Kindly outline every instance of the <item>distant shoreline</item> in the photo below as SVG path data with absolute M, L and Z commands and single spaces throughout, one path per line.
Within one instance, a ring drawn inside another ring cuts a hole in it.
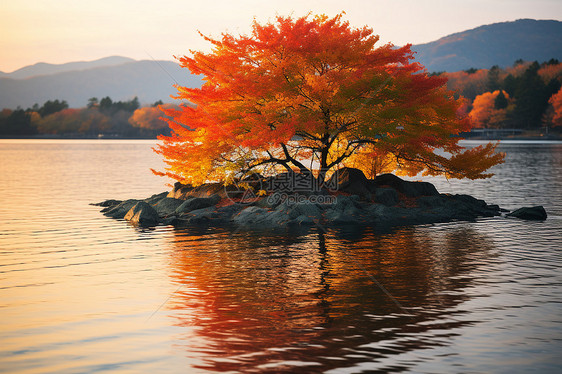
M 46 135 L 36 135 L 34 136 L 0 136 L 0 139 L 9 140 L 9 139 L 20 140 L 30 139 L 39 140 L 96 140 L 157 140 L 157 137 L 132 137 L 110 136 L 78 136 L 74 135 L 70 136 L 52 135 L 44 136 Z
M 498 129 L 476 128 L 468 132 L 461 133 L 460 136 L 466 140 L 515 140 L 530 141 L 534 140 L 538 141 L 545 140 L 543 141 L 552 140 L 562 140 L 562 133 L 557 129 L 553 132 L 552 130 L 547 133 L 540 132 L 542 131 L 519 129 Z
M 61 136 L 51 137 L 30 136 L 24 137 L 4 137 L 0 136 L 0 140 L 152 140 L 156 141 L 158 138 L 150 137 L 74 137 L 76 136 L 70 137 Z M 529 136 L 507 137 L 463 137 L 462 140 L 469 141 L 533 141 L 537 142 L 558 141 L 562 141 L 562 136 L 558 135 L 556 136 L 542 136 L 544 137 L 536 136 L 537 137 Z

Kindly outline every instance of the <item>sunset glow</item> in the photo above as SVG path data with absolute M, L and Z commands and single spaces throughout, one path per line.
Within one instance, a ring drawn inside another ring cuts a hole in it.
M 368 1 L 351 0 L 345 3 L 335 0 L 302 2 L 297 0 L 261 2 L 249 0 L 234 2 L 223 1 L 205 2 L 170 0 L 162 2 L 121 0 L 94 2 L 79 2 L 67 0 L 44 2 L 35 0 L 5 1 L 0 6 L 0 71 L 9 72 L 38 62 L 61 63 L 72 61 L 92 60 L 111 55 L 121 55 L 138 59 L 173 59 L 173 55 L 185 54 L 189 49 L 197 50 L 209 47 L 199 38 L 198 31 L 215 36 L 224 31 L 232 33 L 247 33 L 250 29 L 248 20 L 255 17 L 260 23 L 278 15 L 291 15 L 300 16 L 309 13 L 333 15 L 346 11 L 346 18 L 355 26 L 369 25 L 377 30 L 383 42 L 391 41 L 397 45 L 429 42 L 452 33 L 495 22 L 511 21 L 522 18 L 551 19 L 562 14 L 562 3 L 556 0 L 524 1 L 508 2 L 476 0 L 460 2 L 443 2 L 435 0 L 421 2 L 410 0 L 397 2 L 384 0 Z

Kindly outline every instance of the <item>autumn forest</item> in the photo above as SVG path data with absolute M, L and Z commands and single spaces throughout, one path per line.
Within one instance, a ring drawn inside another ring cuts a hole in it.
M 515 61 L 513 66 L 502 68 L 495 66 L 488 69 L 471 69 L 449 73 L 431 73 L 448 78 L 447 87 L 466 99 L 462 110 L 464 114 L 468 114 L 475 128 L 518 128 L 534 133 L 544 133 L 548 127 L 551 132 L 558 129 L 554 126 L 562 124 L 562 94 L 560 90 L 562 79 L 562 63 L 553 59 L 543 63 L 533 62 Z M 69 108 L 65 101 L 56 99 L 47 101 L 41 107 L 37 104 L 30 108 L 3 108 L 0 113 L 0 137 L 26 137 L 31 136 L 50 137 L 97 137 L 101 135 L 108 137 L 154 138 L 158 135 L 169 133 L 168 124 L 162 120 L 163 114 L 161 107 L 168 108 L 173 104 L 165 104 L 161 101 L 141 107 L 136 97 L 129 101 L 113 101 L 109 96 L 99 100 L 93 97 L 81 108 Z
M 3 109 L 0 113 L 0 136 L 7 137 L 26 137 L 30 136 L 47 137 L 89 137 L 154 138 L 158 135 L 168 133 L 168 124 L 162 119 L 164 115 L 161 109 L 174 107 L 170 104 L 165 104 L 160 101 L 141 107 L 137 98 L 127 101 L 114 101 L 109 97 L 105 97 L 99 100 L 95 97 L 90 99 L 84 108 L 70 108 L 65 100 L 49 100 L 41 106 L 37 104 L 27 109 Z

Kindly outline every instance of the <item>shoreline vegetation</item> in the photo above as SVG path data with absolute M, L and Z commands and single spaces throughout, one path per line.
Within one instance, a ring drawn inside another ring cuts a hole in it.
M 562 141 L 562 133 L 558 127 L 549 131 L 537 131 L 521 129 L 504 129 L 482 128 L 474 128 L 469 132 L 462 133 L 458 136 L 467 140 L 538 140 L 557 140 Z M 95 135 L 89 134 L 35 134 L 37 135 L 19 136 L 4 136 L 0 135 L 0 139 L 106 139 L 133 140 L 137 139 L 150 140 L 158 140 L 154 135 L 123 136 L 114 134 L 99 134 Z
M 542 206 L 524 207 L 511 212 L 465 194 L 440 194 L 432 183 L 424 182 L 410 182 L 391 174 L 383 174 L 368 180 L 360 169 L 344 167 L 336 171 L 324 186 L 317 187 L 315 178 L 298 173 L 284 173 L 266 178 L 259 175 L 226 186 L 221 183 L 207 183 L 197 187 L 176 183 L 171 191 L 162 192 L 142 200 L 109 200 L 92 204 L 104 208 L 100 211 L 107 217 L 125 220 L 136 226 L 147 227 L 162 225 L 207 227 L 220 226 L 233 226 L 237 228 L 253 230 L 267 230 L 316 227 L 323 230 L 327 227 L 356 225 L 388 229 L 398 226 L 425 224 L 456 221 L 472 221 L 478 218 L 501 216 L 533 220 L 546 220 L 547 214 Z
M 476 131 L 466 134 L 472 139 L 498 140 L 507 139 L 517 139 L 530 140 L 546 138 L 553 140 L 562 140 L 560 128 L 562 124 L 562 64 L 555 58 L 541 63 L 518 60 L 512 66 L 500 67 L 496 65 L 489 68 L 472 68 L 455 72 L 434 72 L 430 74 L 446 78 L 447 89 L 455 92 L 456 97 L 463 99 L 464 103 L 459 110 L 459 115 L 469 118 L 475 129 L 499 134 L 491 135 Z M 169 134 L 168 125 L 161 109 L 174 108 L 179 104 L 164 103 L 160 100 L 151 104 L 145 103 L 141 106 L 137 98 L 126 101 L 114 101 L 109 97 L 105 97 L 100 100 L 92 96 L 84 108 L 70 108 L 65 100 L 49 100 L 42 105 L 36 104 L 29 108 L 0 108 L 0 138 L 49 138 L 92 139 L 96 138 L 147 139 Z M 514 135 L 511 130 L 517 130 Z

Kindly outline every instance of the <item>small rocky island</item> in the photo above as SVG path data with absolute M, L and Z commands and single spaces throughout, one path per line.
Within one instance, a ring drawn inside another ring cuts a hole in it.
M 315 186 L 316 179 L 297 173 L 283 173 L 267 179 L 258 175 L 225 187 L 222 183 L 209 183 L 196 187 L 176 183 L 171 191 L 158 194 L 142 200 L 131 199 L 123 201 L 109 200 L 92 205 L 103 206 L 102 213 L 109 217 L 126 220 L 138 226 L 153 226 L 164 224 L 177 226 L 192 225 L 202 226 L 227 225 L 251 229 L 268 229 L 318 225 L 327 226 L 341 225 L 396 226 L 446 222 L 457 220 L 473 220 L 479 217 L 490 217 L 502 215 L 534 220 L 546 220 L 547 214 L 542 206 L 521 208 L 510 213 L 496 205 L 492 205 L 468 195 L 453 195 L 439 193 L 431 183 L 406 181 L 392 174 L 382 174 L 373 179 L 367 179 L 361 170 L 346 167 L 338 170 L 321 188 Z M 263 195 L 255 194 L 261 190 Z

